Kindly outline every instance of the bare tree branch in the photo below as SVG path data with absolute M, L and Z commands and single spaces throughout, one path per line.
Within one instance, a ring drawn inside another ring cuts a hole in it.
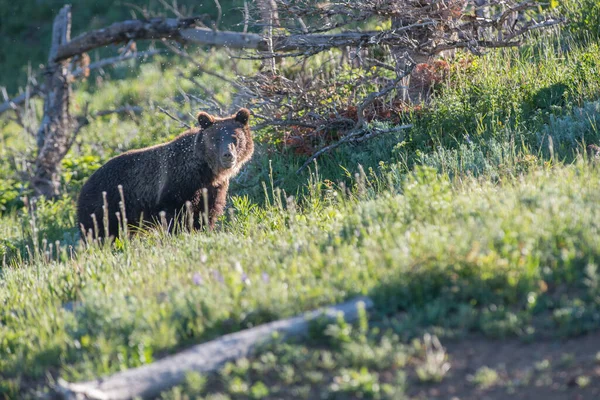
M 214 0 L 217 11 L 218 12 L 217 16 L 217 20 L 215 21 L 214 28 L 216 30 L 218 30 L 222 17 L 223 14 L 221 5 L 219 1 L 220 0 Z
M 75 38 L 67 44 L 60 47 L 56 57 L 57 62 L 99 47 L 131 40 L 150 39 L 165 39 L 207 45 L 244 49 L 252 49 L 271 53 L 270 41 L 257 34 L 213 30 L 204 28 L 193 28 L 194 23 L 201 17 L 194 17 L 183 19 L 170 19 L 158 18 L 147 21 L 131 20 L 114 24 L 106 28 L 86 33 Z M 390 30 L 369 32 L 344 32 L 336 34 L 297 34 L 272 37 L 272 52 L 276 57 L 285 56 L 284 52 L 300 51 L 312 54 L 334 48 L 341 48 L 347 46 L 364 47 L 388 45 L 401 46 L 431 54 L 438 50 L 427 43 L 417 44 L 402 33 L 416 28 L 436 25 L 436 21 L 430 20 Z M 477 40 L 472 44 L 481 47 L 501 47 L 498 43 L 482 40 Z M 546 26 L 561 23 L 560 19 L 542 24 Z M 466 42 L 457 42 L 456 47 L 468 47 Z M 531 28 L 528 28 L 511 37 L 519 36 Z M 474 21 L 471 25 L 477 25 Z
M 163 39 L 194 42 L 200 44 L 219 46 L 226 46 L 234 48 L 258 48 L 262 40 L 260 36 L 255 34 L 246 34 L 235 32 L 218 32 L 210 29 L 193 27 L 203 17 L 192 17 L 183 19 L 161 18 L 154 18 L 146 21 L 138 20 L 129 20 L 113 24 L 105 28 L 85 33 L 74 38 L 67 44 L 61 47 L 54 58 L 58 61 L 69 58 L 96 48 L 111 44 L 127 42 L 130 40 Z
M 26 91 L 15 97 L 11 99 L 6 100 L 6 98 L 4 103 L 0 104 L 0 114 L 1 114 L 7 111 L 16 109 L 19 105 L 23 104 L 27 100 L 28 96 L 32 97 L 38 95 L 43 92 L 44 85 L 30 88 L 29 95 Z
M 155 49 L 146 51 L 129 53 L 124 55 L 104 59 L 90 64 L 88 67 L 89 70 L 93 70 L 115 65 L 119 63 L 138 58 L 138 59 L 142 59 L 152 57 L 159 54 L 164 53 L 164 50 Z M 82 68 L 79 68 L 72 72 L 74 73 L 71 75 L 75 78 L 81 77 L 84 72 Z
M 191 127 L 190 125 L 182 121 L 168 112 L 168 111 L 159 106 L 156 107 L 160 110 L 158 111 L 160 111 L 172 119 L 180 123 L 182 126 L 187 128 L 190 129 Z

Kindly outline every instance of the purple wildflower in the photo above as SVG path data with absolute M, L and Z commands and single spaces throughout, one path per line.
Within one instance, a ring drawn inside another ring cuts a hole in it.
M 192 279 L 193 283 L 198 286 L 203 284 L 203 279 L 200 273 L 197 272 L 193 275 Z
M 270 277 L 268 273 L 264 272 L 263 271 L 261 276 L 264 283 L 269 283 L 270 279 Z
M 242 272 L 241 277 L 242 282 L 247 285 L 250 285 L 250 280 L 245 272 Z
M 221 274 L 217 271 L 216 270 L 212 270 L 212 275 L 213 279 L 214 279 L 219 282 L 223 283 L 224 282 L 224 278 L 223 278 L 222 274 Z

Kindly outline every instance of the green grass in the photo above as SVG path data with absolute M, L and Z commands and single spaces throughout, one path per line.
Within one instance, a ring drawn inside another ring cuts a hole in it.
M 156 229 L 106 248 L 80 246 L 75 225 L 75 197 L 86 178 L 105 161 L 122 151 L 169 140 L 182 129 L 157 109 L 161 105 L 189 121 L 202 105 L 182 92 L 201 98 L 206 93 L 181 75 L 194 77 L 227 105 L 235 99 L 235 89 L 179 60 L 161 56 L 142 66 L 125 65 L 76 85 L 74 100 L 76 112 L 89 103 L 91 113 L 128 104 L 143 107 L 143 114 L 132 117 L 113 115 L 95 119 L 81 133 L 70 155 L 63 161 L 63 198 L 31 204 L 21 197 L 30 193 L 19 172 L 34 153 L 34 139 L 5 116 L 0 123 L 0 398 L 32 397 L 34 390 L 48 390 L 54 379 L 82 380 L 145 364 L 192 344 L 359 295 L 371 295 L 376 305 L 355 327 L 340 321 L 316 331 L 305 343 L 274 343 L 247 359 L 237 360 L 211 376 L 190 375 L 185 384 L 164 393 L 163 398 L 275 398 L 402 398 L 414 388 L 446 380 L 448 358 L 433 337 L 460 339 L 473 332 L 495 339 L 517 337 L 527 342 L 592 333 L 600 328 L 599 235 L 600 170 L 596 154 L 584 146 L 599 143 L 600 52 L 597 38 L 574 25 L 570 29 L 531 38 L 522 49 L 503 50 L 452 64 L 452 73 L 422 112 L 403 116 L 416 126 L 404 134 L 380 137 L 358 147 L 346 146 L 320 160 L 301 176 L 293 173 L 305 160 L 278 146 L 269 130 L 258 131 L 256 157 L 232 184 L 229 210 L 215 232 L 167 235 Z M 227 53 L 210 51 L 204 66 L 234 79 Z M 473 371 L 471 386 L 493 388 L 499 376 L 492 365 Z M 242 74 L 251 74 L 257 65 L 248 61 L 237 66 Z M 580 15 L 579 2 L 568 2 L 570 15 Z M 33 106 L 41 113 L 40 101 Z
M 396 331 L 408 337 L 428 325 L 452 332 L 478 330 L 493 336 L 519 335 L 524 337 L 544 333 L 546 325 L 558 334 L 582 333 L 598 327 L 598 287 L 595 269 L 599 246 L 597 204 L 600 199 L 600 170 L 582 161 L 575 166 L 540 169 L 499 186 L 475 179 L 454 183 L 426 168 L 403 180 L 391 173 L 392 188 L 368 195 L 375 182 L 365 181 L 365 197 L 320 192 L 305 200 L 310 208 L 296 214 L 276 206 L 264 208 L 238 206 L 225 228 L 215 234 L 166 236 L 155 233 L 126 242 L 121 251 L 96 249 L 80 250 L 74 260 L 56 262 L 37 259 L 29 265 L 3 269 L 1 299 L 4 313 L 0 330 L 3 342 L 0 366 L 6 384 L 22 378 L 44 380 L 45 371 L 58 369 L 62 377 L 76 381 L 144 364 L 175 348 L 361 294 L 373 296 L 379 316 L 407 312 L 407 318 L 397 322 Z M 70 258 L 66 248 L 60 258 Z M 567 296 L 554 296 L 567 290 Z

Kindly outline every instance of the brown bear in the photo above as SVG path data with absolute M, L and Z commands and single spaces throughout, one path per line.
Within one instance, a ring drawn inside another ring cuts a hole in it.
M 190 207 L 193 214 L 193 225 L 198 230 L 202 225 L 202 218 L 206 205 L 202 194 L 207 192 L 208 221 L 210 228 L 214 228 L 216 219 L 223 214 L 230 179 L 253 156 L 254 146 L 248 122 L 251 113 L 242 107 L 235 115 L 228 118 L 217 118 L 201 111 L 197 117 L 199 127 L 187 130 L 170 142 L 127 152 L 113 158 L 96 171 L 82 187 L 78 200 L 78 223 L 85 237 L 92 233 L 93 237 L 117 236 L 122 226 L 122 216 L 124 212 L 128 226 L 139 226 L 148 222 L 155 223 L 166 219 L 170 227 L 177 216 L 183 215 Z M 103 213 L 106 204 L 109 213 Z M 108 227 L 103 225 L 108 218 Z

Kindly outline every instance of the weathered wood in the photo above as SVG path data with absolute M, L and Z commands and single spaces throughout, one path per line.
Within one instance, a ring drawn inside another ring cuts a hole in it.
M 234 32 L 224 32 L 203 28 L 192 28 L 199 17 L 182 19 L 164 18 L 156 18 L 148 20 L 131 20 L 115 23 L 105 28 L 85 33 L 74 38 L 67 44 L 61 47 L 54 58 L 58 61 L 69 58 L 96 48 L 111 44 L 127 42 L 131 40 L 158 39 L 166 39 L 195 42 L 209 45 L 248 48 L 255 48 L 261 40 L 260 36 L 255 34 L 245 34 Z
M 372 307 L 372 301 L 366 297 L 361 297 L 323 310 L 312 311 L 297 317 L 265 324 L 236 333 L 226 335 L 220 338 L 191 348 L 148 365 L 118 373 L 111 376 L 82 383 L 68 383 L 61 380 L 56 389 L 58 394 L 67 400 L 96 399 L 106 399 L 119 400 L 155 396 L 167 389 L 182 382 L 189 371 L 204 373 L 215 371 L 228 361 L 248 356 L 257 345 L 263 344 L 272 338 L 275 331 L 287 338 L 307 335 L 310 321 L 322 316 L 329 320 L 334 320 L 340 312 L 344 314 L 345 320 L 349 322 L 358 319 L 358 307 L 361 302 L 367 310 Z
M 197 44 L 238 49 L 265 49 L 267 46 L 263 38 L 257 34 L 226 31 L 216 31 L 204 28 L 196 28 L 192 29 L 185 29 L 180 32 L 179 39 L 185 41 Z
M 37 196 L 53 197 L 59 194 L 59 183 L 58 168 L 62 159 L 68 150 L 70 133 L 72 128 L 72 119 L 69 112 L 69 100 L 71 96 L 71 85 L 69 79 L 68 63 L 64 61 L 55 61 L 59 48 L 70 41 L 71 19 L 71 5 L 65 5 L 60 11 L 54 21 L 51 46 L 46 73 L 44 115 L 38 132 L 37 139 L 38 154 L 36 162 L 35 173 L 31 181 L 34 190 Z
M 10 110 L 14 110 L 18 106 L 26 102 L 28 97 L 29 98 L 33 97 L 39 94 L 42 89 L 43 91 L 43 85 L 41 88 L 36 86 L 32 87 L 29 93 L 26 91 L 15 97 L 11 99 L 6 100 L 4 103 L 0 104 L 0 114 Z
M 217 31 L 205 28 L 196 28 L 192 25 L 198 18 L 179 19 L 158 18 L 147 21 L 135 20 L 125 21 L 113 24 L 108 27 L 80 35 L 74 38 L 68 43 L 60 47 L 54 60 L 60 61 L 102 46 L 135 40 L 150 39 L 167 39 L 204 45 L 244 49 L 254 49 L 262 51 L 269 51 L 269 42 L 262 36 L 257 34 L 227 31 Z M 365 47 L 386 44 L 408 44 L 404 36 L 397 29 L 390 31 L 362 32 L 348 32 L 336 34 L 320 34 L 306 35 L 302 34 L 278 36 L 272 37 L 274 52 L 307 51 L 323 51 L 334 47 L 353 46 L 361 45 Z
M 277 3 L 273 0 L 256 0 L 257 5 L 261 16 L 261 22 L 263 26 L 263 37 L 265 38 L 268 48 L 268 52 L 262 62 L 262 67 L 268 67 L 271 73 L 274 75 L 276 74 L 276 65 L 281 63 L 281 60 L 274 57 L 272 57 L 274 51 L 273 48 L 273 28 L 279 27 L 280 23 L 279 19 Z

